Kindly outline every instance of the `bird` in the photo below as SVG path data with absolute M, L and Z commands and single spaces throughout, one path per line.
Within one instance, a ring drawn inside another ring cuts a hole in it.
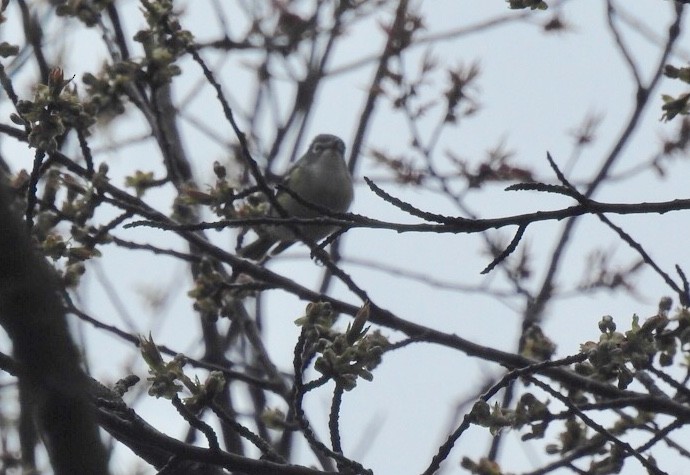
M 307 151 L 291 168 L 285 176 L 282 185 L 306 202 L 339 213 L 347 212 L 352 202 L 354 194 L 353 181 L 344 158 L 345 144 L 339 137 L 329 134 L 320 134 L 314 138 Z M 260 260 L 274 245 L 279 244 L 273 254 L 280 252 L 299 240 L 299 236 L 286 225 L 262 225 L 255 229 L 258 235 L 257 239 L 238 251 L 239 255 L 247 259 Z M 276 200 L 289 217 L 306 218 L 316 218 L 323 215 L 319 210 L 301 203 L 284 190 L 279 190 L 276 196 Z M 302 225 L 297 228 L 301 235 L 316 242 L 334 231 L 337 227 L 326 225 Z M 275 208 L 271 208 L 266 215 L 272 217 L 283 217 Z

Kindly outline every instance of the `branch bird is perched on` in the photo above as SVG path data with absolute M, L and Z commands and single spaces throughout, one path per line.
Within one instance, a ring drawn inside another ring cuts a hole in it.
M 335 135 L 321 134 L 314 139 L 308 150 L 290 169 L 282 185 L 305 201 L 334 212 L 347 212 L 353 198 L 353 182 L 344 159 L 345 143 Z M 265 225 L 256 229 L 259 238 L 240 250 L 239 254 L 244 257 L 257 260 L 264 256 L 275 244 L 280 243 L 278 253 L 299 239 L 289 226 Z M 300 218 L 316 218 L 323 215 L 318 210 L 301 203 L 284 191 L 279 191 L 275 199 L 290 216 Z M 298 229 L 304 236 L 316 242 L 336 229 L 332 226 L 302 225 Z M 276 209 L 270 209 L 267 216 L 282 217 Z

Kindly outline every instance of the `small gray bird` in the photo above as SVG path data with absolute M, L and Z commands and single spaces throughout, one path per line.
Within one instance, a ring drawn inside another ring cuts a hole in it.
M 335 135 L 321 134 L 314 139 L 308 150 L 293 166 L 286 175 L 283 186 L 291 190 L 305 201 L 336 212 L 347 212 L 353 199 L 353 181 L 344 159 L 345 143 Z M 240 250 L 239 254 L 244 257 L 257 260 L 264 256 L 275 244 L 280 243 L 277 253 L 283 250 L 299 239 L 287 226 L 267 225 L 256 228 L 259 238 Z M 322 216 L 319 211 L 300 203 L 287 193 L 279 191 L 275 199 L 290 216 L 301 218 L 314 218 Z M 319 226 L 305 225 L 299 227 L 299 231 L 307 238 L 317 241 L 323 238 L 335 230 L 334 226 Z M 267 216 L 280 217 L 276 209 L 271 209 Z

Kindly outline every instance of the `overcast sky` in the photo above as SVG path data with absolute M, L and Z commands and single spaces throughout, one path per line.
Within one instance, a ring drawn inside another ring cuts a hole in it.
M 545 159 L 548 150 L 576 184 L 592 177 L 628 122 L 636 96 L 629 70 L 607 27 L 604 0 L 567 1 L 544 12 L 510 11 L 505 1 L 431 0 L 411 2 L 424 18 L 423 37 L 475 26 L 498 18 L 525 17 L 432 43 L 415 44 L 404 55 L 404 69 L 413 77 L 423 57 L 433 55 L 440 65 L 480 65 L 476 94 L 480 108 L 474 116 L 444 130 L 436 155 L 441 171 L 452 171 L 446 152 L 475 164 L 500 143 L 515 154 L 515 164 L 538 171 L 537 180 L 556 182 Z M 499 272 L 479 275 L 489 261 L 480 236 L 400 234 L 391 231 L 354 229 L 343 238 L 344 268 L 377 305 L 403 318 L 505 351 L 515 351 L 523 307 L 522 301 L 460 290 L 484 286 L 498 292 L 512 290 Z M 456 405 L 474 394 L 490 377 L 502 374 L 500 367 L 423 343 L 387 355 L 371 382 L 363 382 L 344 398 L 341 418 L 344 452 L 380 474 L 421 473 L 446 435 L 458 425 Z M 186 293 L 191 285 L 186 267 L 170 260 L 108 247 L 102 258 L 88 267 L 88 282 L 78 297 L 87 310 L 102 321 L 144 334 L 151 331 L 156 341 L 196 357 L 201 355 L 197 321 Z M 397 222 L 419 222 L 376 197 L 361 180 L 365 175 L 379 180 L 386 190 L 424 210 L 451 215 L 464 215 L 455 203 L 436 192 L 393 184 L 385 170 L 371 159 L 372 148 L 418 160 L 411 146 L 411 131 L 403 116 L 382 103 L 370 128 L 356 174 L 358 184 L 352 212 Z M 350 146 L 376 62 L 353 68 L 348 66 L 379 51 L 385 39 L 375 22 L 370 20 L 347 34 L 327 69 L 348 68 L 321 88 L 306 142 L 319 133 L 335 133 Z M 598 339 L 597 320 L 611 313 L 621 329 L 628 328 L 634 312 L 644 318 L 655 313 L 658 299 L 671 293 L 658 276 L 646 270 L 639 275 L 637 300 L 623 292 L 557 300 L 548 310 L 543 330 L 558 344 L 558 357 L 576 353 L 581 342 Z M 210 87 L 206 85 L 184 105 L 183 135 L 199 184 L 213 185 L 212 162 L 225 160 L 234 138 Z M 658 61 L 672 13 L 671 2 L 660 0 L 617 1 L 628 9 L 619 26 L 646 83 Z M 91 138 L 97 161 L 108 161 L 114 185 L 123 186 L 123 176 L 134 168 L 161 171 L 152 143 L 135 140 L 148 129 L 136 115 Z M 679 212 L 660 216 L 613 218 L 643 244 L 668 273 L 677 263 L 690 272 L 690 253 L 684 237 L 685 219 Z M 688 160 L 670 162 L 665 178 L 646 171 L 602 188 L 595 198 L 604 201 L 637 202 L 687 198 Z M 603 246 L 621 268 L 635 260 L 636 255 L 593 216 L 579 221 L 557 284 L 570 289 L 587 269 L 586 255 L 594 246 Z M 623 175 L 658 152 L 662 138 L 673 134 L 678 124 L 660 122 L 661 93 L 677 93 L 683 89 L 673 81 L 662 81 L 634 136 L 611 173 Z M 299 330 L 293 323 L 307 303 L 278 290 L 265 295 L 269 351 L 282 370 L 290 372 L 292 352 Z M 529 192 L 505 192 L 501 182 L 467 198 L 472 213 L 486 218 L 565 207 L 570 200 Z M 130 346 L 91 328 L 81 326 L 94 377 L 111 382 L 123 377 L 122 362 L 143 377 L 146 370 Z M 63 34 L 79 55 L 66 51 L 65 76 L 76 76 L 100 66 L 104 52 L 98 33 L 75 26 L 67 32 L 57 28 L 61 20 L 46 13 L 47 41 Z M 253 57 L 205 54 L 238 111 L 250 111 L 247 91 L 253 90 Z M 522 242 L 534 259 L 529 287 L 534 292 L 543 277 L 546 263 L 563 223 L 543 223 L 529 228 Z M 186 1 L 181 23 L 201 42 L 218 39 L 223 32 L 209 0 Z M 313 288 L 324 270 L 306 259 L 306 247 L 296 246 L 270 264 L 271 268 Z M 512 432 L 500 463 L 516 474 L 542 465 L 549 460 L 538 443 L 525 444 Z M 165 400 L 138 401 L 136 410 L 156 427 L 173 436 L 182 436 L 185 424 Z M 464 435 L 443 468 L 447 474 L 466 473 L 458 466 L 462 456 L 484 456 L 491 441 L 487 430 L 474 427 Z M 307 395 L 306 406 L 317 432 L 326 438 L 330 388 Z M 594 142 L 572 163 L 574 144 L 573 131 L 591 115 L 601 120 Z M 180 103 L 198 87 L 199 67 L 185 59 L 174 89 Z M 168 233 L 128 229 L 119 236 L 184 249 L 184 244 Z M 33 151 L 3 137 L 0 148 L 15 168 L 30 166 Z M 145 24 L 135 1 L 123 1 L 126 32 L 131 35 Z M 247 28 L 235 1 L 221 0 L 231 32 Z M 154 311 L 146 302 L 145 293 L 161 293 L 172 287 L 175 298 Z M 268 122 L 252 149 L 259 161 L 275 134 Z M 19 93 L 27 97 L 36 72 L 32 67 L 15 76 Z M 690 44 L 686 33 L 670 63 L 682 67 L 690 57 Z M 127 450 L 118 450 L 113 473 L 128 474 L 133 461 Z M 439 114 L 433 111 L 414 123 L 423 137 L 429 137 Z M 569 28 L 561 33 L 544 34 L 542 26 L 558 13 Z M 164 212 L 170 212 L 171 189 L 148 200 Z M 14 3 L 8 10 L 5 37 L 17 38 Z M 446 84 L 446 76 L 439 73 L 421 94 L 431 96 Z M 354 304 L 362 304 L 339 283 L 331 294 Z M 234 233 L 212 234 L 214 241 L 232 249 Z M 393 269 L 388 273 L 360 264 L 367 260 Z M 3 100 L 0 118 L 7 123 L 8 103 Z M 629 473 L 642 473 L 638 464 L 628 460 Z M 662 469 L 680 474 L 683 466 L 666 466 Z M 509 240 L 514 229 L 494 232 Z M 423 279 L 406 278 L 404 272 L 425 275 Z M 390 10 L 376 20 L 389 23 Z M 458 288 L 432 286 L 436 280 Z M 402 336 L 383 329 L 396 342 Z M 285 103 L 292 99 L 286 85 Z M 130 329 L 124 315 L 135 321 Z M 195 121 L 214 132 L 207 134 Z M 690 29 L 687 16 L 682 28 Z

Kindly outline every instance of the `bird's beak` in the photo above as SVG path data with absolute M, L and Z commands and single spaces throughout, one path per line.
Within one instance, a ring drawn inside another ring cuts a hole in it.
M 342 153 L 344 152 L 344 148 L 339 144 L 335 142 L 330 144 L 326 147 L 329 150 L 337 152 Z

